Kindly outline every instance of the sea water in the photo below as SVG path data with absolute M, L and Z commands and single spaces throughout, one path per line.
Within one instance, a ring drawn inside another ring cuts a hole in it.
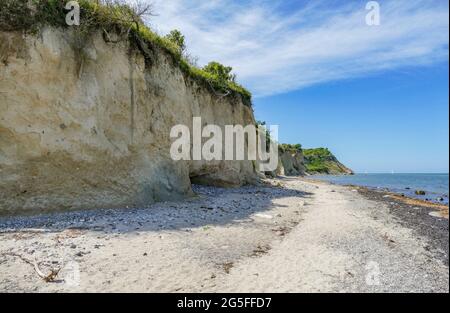
M 341 185 L 354 185 L 367 187 L 377 189 L 384 189 L 408 196 L 425 200 L 430 200 L 435 202 L 448 203 L 449 187 L 449 174 L 356 174 L 351 176 L 318 175 L 310 176 L 313 178 L 330 182 Z M 426 192 L 426 195 L 422 196 L 414 194 L 416 190 L 421 190 Z M 440 198 L 444 199 L 442 202 Z

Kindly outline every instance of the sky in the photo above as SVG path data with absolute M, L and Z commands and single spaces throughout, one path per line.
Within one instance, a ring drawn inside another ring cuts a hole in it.
M 449 105 L 448 101 L 449 65 L 449 5 L 447 0 L 390 0 L 378 1 L 380 9 L 380 25 L 370 26 L 366 24 L 367 1 L 357 0 L 248 0 L 152 0 L 156 15 L 146 22 L 160 34 L 166 34 L 172 29 L 178 29 L 185 35 L 189 54 L 198 57 L 198 64 L 202 66 L 213 60 L 233 67 L 239 81 L 253 93 L 256 119 L 279 125 L 279 141 L 285 143 L 301 143 L 305 148 L 327 146 L 342 162 L 358 172 L 448 172 L 449 154 Z

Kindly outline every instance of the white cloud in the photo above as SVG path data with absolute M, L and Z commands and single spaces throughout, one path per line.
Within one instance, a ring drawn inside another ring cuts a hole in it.
M 381 1 L 381 25 L 370 27 L 365 24 L 365 1 L 336 1 L 330 0 L 296 1 L 269 1 L 193 0 L 152 0 L 158 16 L 151 19 L 150 24 L 152 28 L 163 34 L 175 28 L 180 29 L 186 36 L 190 53 L 199 57 L 200 65 L 215 60 L 233 67 L 238 75 L 238 79 L 258 96 L 272 95 L 302 88 L 310 85 L 329 81 L 363 76 L 378 72 L 409 66 L 424 65 L 448 59 L 448 41 L 449 23 L 448 2 L 439 0 L 401 0 Z M 300 8 L 298 4 L 292 10 L 288 10 L 285 3 L 302 3 Z

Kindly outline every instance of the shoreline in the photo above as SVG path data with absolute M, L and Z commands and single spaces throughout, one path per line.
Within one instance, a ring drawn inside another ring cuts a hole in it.
M 359 190 L 363 190 L 367 193 L 371 192 L 385 196 L 383 199 L 378 199 L 381 201 L 385 201 L 385 198 L 389 198 L 393 201 L 396 201 L 406 205 L 424 207 L 438 212 L 437 217 L 443 217 L 449 220 L 449 203 L 443 203 L 431 200 L 426 200 L 389 189 L 390 188 L 374 187 L 360 185 L 348 184 L 340 184 L 329 181 L 313 178 L 305 177 L 305 180 L 317 183 L 325 183 L 334 186 L 338 186 L 350 188 L 356 188 L 359 192 Z
M 335 185 L 355 187 L 363 187 L 371 190 L 376 191 L 395 194 L 399 196 L 421 201 L 445 206 L 449 206 L 449 201 L 448 189 L 445 193 L 424 189 L 422 190 L 426 193 L 423 195 L 419 195 L 415 194 L 416 188 L 409 187 L 401 188 L 391 188 L 380 185 L 374 186 L 359 184 L 339 182 L 332 181 L 327 179 L 327 177 L 346 177 L 350 175 L 319 175 L 320 177 L 312 177 L 312 179 L 319 181 L 324 181 Z M 438 174 L 406 174 L 409 175 L 449 175 L 446 173 L 440 173 Z M 416 190 L 421 191 L 420 188 Z M 371 175 L 377 175 L 376 173 Z M 323 179 L 319 178 L 323 177 Z
M 357 192 L 369 200 L 385 204 L 389 209 L 389 213 L 393 215 L 399 223 L 415 231 L 422 236 L 429 238 L 430 245 L 427 249 L 433 250 L 441 259 L 446 265 L 449 265 L 449 206 L 406 196 L 403 194 L 381 189 L 370 187 L 354 185 L 340 185 L 327 181 L 307 178 L 306 179 L 319 184 L 323 183 L 332 186 L 340 186 Z
M 375 191 L 368 188 L 359 187 L 358 192 L 365 197 L 371 200 L 384 203 L 390 210 L 400 224 L 415 231 L 420 235 L 427 237 L 429 240 L 429 245 L 425 249 L 433 250 L 446 265 L 449 266 L 449 207 L 429 202 L 406 197 L 390 192 Z
M 281 177 L 276 179 L 268 179 L 264 185 L 228 189 L 200 186 L 194 186 L 196 197 L 183 202 L 166 202 L 140 208 L 80 211 L 32 216 L 0 218 L 0 290 L 6 292 L 22 291 L 37 292 L 125 292 L 442 292 L 448 292 L 448 219 L 429 216 L 430 208 L 419 209 L 371 190 L 335 185 L 323 181 L 315 182 L 305 178 Z M 45 283 L 22 258 L 36 261 L 41 270 L 46 273 L 53 269 L 60 269 L 56 282 Z M 367 284 L 367 266 L 379 265 L 381 284 Z M 79 284 L 69 285 L 70 271 L 67 267 L 68 262 L 78 268 Z

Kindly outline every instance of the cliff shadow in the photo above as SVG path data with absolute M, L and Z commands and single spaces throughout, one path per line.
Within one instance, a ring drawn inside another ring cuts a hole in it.
M 282 204 L 273 203 L 278 199 L 293 197 L 297 198 L 299 202 L 310 198 L 313 193 L 283 187 L 264 185 L 252 185 L 235 188 L 222 188 L 206 186 L 192 185 L 195 196 L 184 201 L 164 202 L 157 203 L 143 207 L 115 209 L 96 209 L 66 212 L 49 213 L 31 216 L 0 217 L 0 233 L 11 232 L 28 232 L 37 230 L 41 232 L 57 233 L 66 230 L 80 230 L 93 231 L 101 233 L 124 233 L 181 230 L 203 227 L 230 224 L 250 220 L 254 214 L 266 212 L 276 207 L 283 208 Z M 281 181 L 291 180 L 296 178 L 283 177 Z

